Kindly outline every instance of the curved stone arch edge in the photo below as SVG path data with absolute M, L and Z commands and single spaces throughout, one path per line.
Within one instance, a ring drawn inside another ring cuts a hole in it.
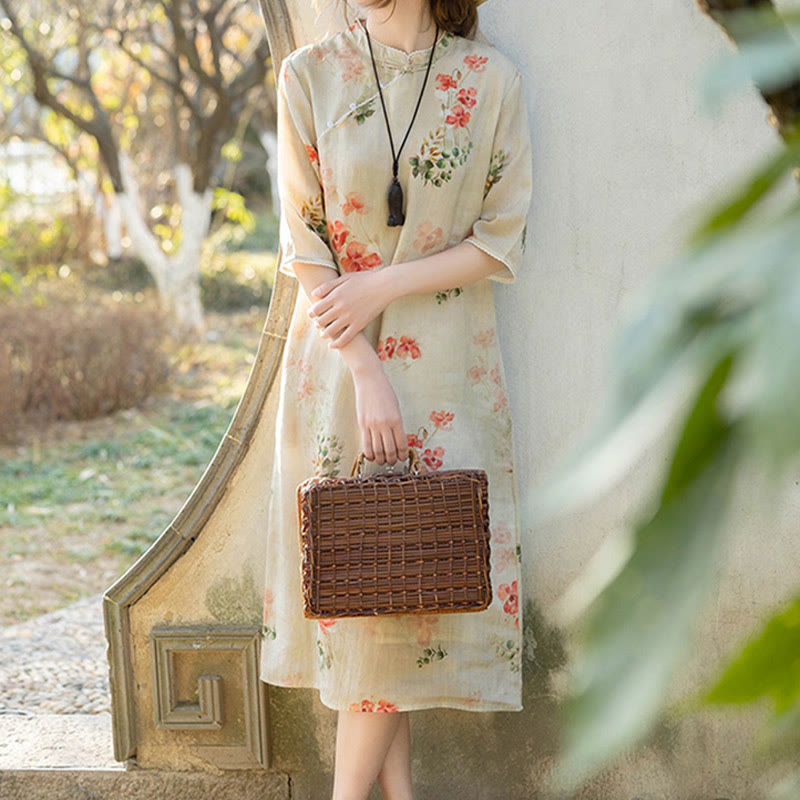
M 276 269 L 274 284 L 256 355 L 246 386 L 226 431 L 200 479 L 175 517 L 142 556 L 103 593 L 103 610 L 108 662 L 114 757 L 118 761 L 126 761 L 136 756 L 135 694 L 130 626 L 130 609 L 193 544 L 222 498 L 239 464 L 246 453 L 264 406 L 277 377 L 298 286 L 297 280 Z M 281 59 L 296 47 L 286 0 L 259 0 L 274 64 L 276 53 Z M 276 263 L 280 263 L 282 254 L 279 246 Z

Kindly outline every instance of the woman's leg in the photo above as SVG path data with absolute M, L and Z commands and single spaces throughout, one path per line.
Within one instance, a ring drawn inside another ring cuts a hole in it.
M 406 714 L 399 712 L 368 712 L 339 710 L 338 712 L 333 800 L 367 800 L 373 785 L 381 772 L 386 757 Z
M 410 729 L 409 712 L 399 712 L 402 718 L 394 738 L 389 748 L 378 778 L 384 800 L 413 800 L 413 793 L 411 775 L 410 750 Z

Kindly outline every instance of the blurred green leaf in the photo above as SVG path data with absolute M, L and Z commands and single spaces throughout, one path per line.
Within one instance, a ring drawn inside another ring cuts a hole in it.
M 780 31 L 770 36 L 764 35 L 759 40 L 741 45 L 738 51 L 724 54 L 704 75 L 701 86 L 704 102 L 711 107 L 719 104 L 735 91 L 750 86 L 753 82 L 764 91 L 773 91 L 784 87 L 800 78 L 800 45 L 792 38 L 786 36 L 785 32 Z
M 795 598 L 783 609 L 770 618 L 763 627 L 745 646 L 724 670 L 718 680 L 702 697 L 706 702 L 714 704 L 747 703 L 768 695 L 774 702 L 776 711 L 781 712 L 788 710 L 800 697 L 800 596 Z
M 710 236 L 721 232 L 740 222 L 774 187 L 790 171 L 800 165 L 800 140 L 781 146 L 777 152 L 769 156 L 721 203 L 716 205 L 713 209 L 689 235 L 688 244 L 697 245 Z
M 568 511 L 598 496 L 626 473 L 649 444 L 656 440 L 705 378 L 722 353 L 738 348 L 754 338 L 761 318 L 752 310 L 782 270 L 795 263 L 800 247 L 800 225 L 795 211 L 778 219 L 748 225 L 740 224 L 723 237 L 715 238 L 679 256 L 656 276 L 624 310 L 610 346 L 609 388 L 592 429 L 539 486 L 528 490 L 523 507 L 531 520 L 538 521 Z
M 728 353 L 720 359 L 697 396 L 678 443 L 658 509 L 649 520 L 636 529 L 634 552 L 616 577 L 599 593 L 581 628 L 582 647 L 571 674 L 571 693 L 562 705 L 566 721 L 564 743 L 554 778 L 560 789 L 571 791 L 601 766 L 638 740 L 652 725 L 674 673 L 689 644 L 693 618 L 711 580 L 736 462 L 735 451 L 738 440 L 733 425 L 719 414 L 718 400 L 734 360 Z
M 738 50 L 726 53 L 713 62 L 701 77 L 700 87 L 706 103 L 715 106 L 726 100 L 731 93 L 754 83 L 765 92 L 785 87 L 800 77 L 800 44 L 795 37 L 800 31 L 800 9 L 778 9 L 770 2 L 757 7 L 736 9 L 725 13 L 725 25 L 737 41 Z

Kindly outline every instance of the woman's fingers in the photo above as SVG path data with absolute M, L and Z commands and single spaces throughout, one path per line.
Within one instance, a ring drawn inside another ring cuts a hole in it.
M 386 463 L 393 465 L 397 460 L 397 454 L 393 431 L 391 427 L 380 430 L 382 439 Z
M 380 428 L 376 426 L 373 430 L 372 437 L 373 446 L 375 453 L 375 459 L 378 464 L 381 465 L 385 464 L 387 460 L 387 456 L 384 444 L 384 438 Z
M 408 458 L 408 450 L 407 437 L 403 429 L 402 419 L 400 419 L 392 426 L 392 431 L 396 445 L 397 459 L 405 462 Z
M 336 338 L 332 339 L 329 343 L 329 347 L 334 348 L 347 346 L 346 345 L 351 341 L 355 335 L 356 331 L 353 325 L 349 325 L 343 329 Z

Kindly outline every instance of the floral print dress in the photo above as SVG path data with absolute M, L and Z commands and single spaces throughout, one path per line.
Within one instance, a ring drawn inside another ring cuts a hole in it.
M 403 188 L 405 224 L 388 227 L 387 191 L 392 177 L 392 157 L 363 21 L 358 18 L 351 26 L 291 52 L 278 71 L 278 189 L 281 202 L 279 270 L 292 276 L 294 261 L 328 266 L 332 275 L 413 261 L 467 240 L 500 261 L 499 270 L 487 278 L 445 291 L 406 295 L 394 301 L 365 328 L 398 397 L 408 442 L 418 450 L 424 471 L 479 467 L 488 471 L 493 601 L 484 611 L 310 620 L 303 616 L 296 485 L 310 475 L 347 476 L 361 447 L 352 377 L 340 352 L 330 348 L 306 313 L 310 303 L 299 287 L 282 359 L 268 517 L 260 677 L 271 685 L 318 688 L 323 705 L 339 710 L 398 711 L 435 707 L 483 711 L 521 711 L 521 551 L 510 411 L 503 362 L 498 344 L 492 283 L 514 283 L 522 263 L 532 183 L 531 148 L 523 84 L 518 67 L 490 44 L 440 30 L 422 102 L 399 160 L 399 181 Z M 431 48 L 407 53 L 371 38 L 395 146 L 399 147 L 418 99 Z M 407 461 L 388 466 L 366 461 L 366 474 L 407 469 Z

